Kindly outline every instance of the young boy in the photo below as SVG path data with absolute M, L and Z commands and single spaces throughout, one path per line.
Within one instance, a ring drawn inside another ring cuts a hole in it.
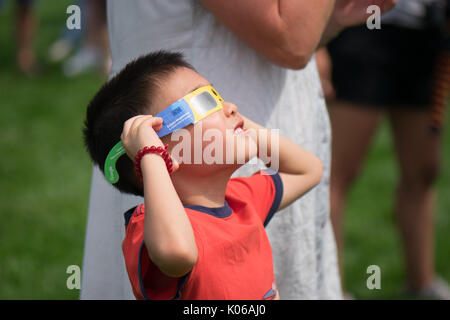
M 93 161 L 103 169 L 108 155 L 118 141 L 122 142 L 128 156 L 117 159 L 118 181 L 113 185 L 123 192 L 144 196 L 144 203 L 126 213 L 126 234 L 122 247 L 129 276 L 135 296 L 139 299 L 279 299 L 275 283 L 271 248 L 264 228 L 275 212 L 284 208 L 318 184 L 322 175 L 322 165 L 319 159 L 284 137 L 276 135 L 241 115 L 234 104 L 222 100 L 207 80 L 200 75 L 176 53 L 160 51 L 146 55 L 130 63 L 119 73 L 102 87 L 88 106 L 84 132 L 85 143 Z M 269 157 L 278 156 L 279 172 L 271 175 L 261 171 L 250 177 L 229 179 L 233 172 L 243 164 L 238 155 L 243 155 L 245 162 L 260 154 L 265 148 Z M 170 111 L 179 115 L 182 101 L 188 101 L 196 120 L 177 130 L 171 129 L 168 118 L 153 117 L 161 112 L 165 115 Z M 213 151 L 215 161 L 194 159 L 197 150 L 204 156 L 213 146 L 221 146 Z M 143 153 L 144 147 L 161 147 L 163 151 L 165 144 L 170 158 L 162 152 Z

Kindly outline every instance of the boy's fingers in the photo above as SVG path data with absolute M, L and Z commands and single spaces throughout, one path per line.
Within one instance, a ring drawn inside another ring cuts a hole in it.
M 124 123 L 123 134 L 125 138 L 133 127 L 136 121 L 137 120 L 143 117 L 143 115 L 138 115 L 140 116 L 136 116 L 129 119 Z
M 132 125 L 132 129 L 134 133 L 138 133 L 136 132 L 141 129 L 142 124 L 147 123 L 153 120 L 151 115 L 141 115 L 143 116 L 138 116 L 134 121 Z
M 152 128 L 158 127 L 157 126 L 161 125 L 162 121 L 162 118 L 157 117 L 153 117 L 149 119 L 146 119 L 146 122 L 150 122 L 149 123 Z
M 138 120 L 140 121 L 135 124 L 136 128 L 136 130 L 141 130 L 141 129 L 150 127 L 153 128 L 153 126 L 154 118 L 151 116 L 146 116 L 143 118 Z
M 132 119 L 128 119 L 128 120 L 124 122 L 122 133 L 122 138 L 126 137 L 129 131 L 130 125 L 131 125 L 131 121 L 130 120 Z
M 161 125 L 163 123 L 163 119 L 160 117 L 153 117 L 153 126 L 157 125 Z
M 157 131 L 161 129 L 162 127 L 162 121 L 163 119 L 159 117 L 150 117 L 152 118 L 147 118 L 140 122 L 139 123 L 138 125 L 141 126 L 141 125 L 146 126 L 148 125 L 153 128 L 153 130 Z
M 158 131 L 162 129 L 163 123 L 163 119 L 159 117 L 155 117 L 154 119 L 153 117 L 153 121 L 152 126 L 155 131 Z

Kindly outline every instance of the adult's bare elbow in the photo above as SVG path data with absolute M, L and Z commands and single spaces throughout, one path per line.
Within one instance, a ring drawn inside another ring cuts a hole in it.
M 298 70 L 306 67 L 314 52 L 311 45 L 309 45 L 303 41 L 302 37 L 292 35 L 292 31 L 285 26 L 280 26 L 272 28 L 275 29 L 264 33 L 260 33 L 258 37 L 255 37 L 258 41 L 253 42 L 254 49 L 269 61 L 279 66 L 284 68 Z
M 270 56 L 268 54 L 268 59 L 273 63 L 283 68 L 295 70 L 300 70 L 306 67 L 309 61 L 305 56 L 294 54 L 287 52 L 281 52 L 277 54 Z
M 304 69 L 308 64 L 311 58 L 313 53 L 306 52 L 297 46 L 295 48 L 292 46 L 287 46 L 283 49 L 281 49 L 280 56 L 280 64 L 281 66 L 289 69 L 298 70 Z
M 319 184 L 322 179 L 323 175 L 323 164 L 321 160 L 317 158 L 316 161 L 315 172 L 314 177 L 315 175 L 315 181 L 316 185 Z
M 296 53 L 292 54 L 291 55 L 289 59 L 289 69 L 298 70 L 304 69 L 307 66 L 309 61 L 311 57 L 309 56 L 308 58 L 306 55 L 300 54 L 294 54 Z
M 315 46 L 308 42 L 302 37 L 296 37 L 292 36 L 292 32 L 284 32 L 284 35 L 281 36 L 280 45 L 281 50 L 285 60 L 286 68 L 297 70 L 300 70 L 306 68 L 314 53 Z

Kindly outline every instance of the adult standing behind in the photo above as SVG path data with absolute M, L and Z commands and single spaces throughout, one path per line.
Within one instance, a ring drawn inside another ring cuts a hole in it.
M 439 133 L 445 101 L 445 89 L 448 85 L 446 74 L 437 75 L 449 61 L 438 59 L 440 49 L 448 40 L 444 41 L 445 15 L 445 0 L 399 0 L 396 8 L 382 17 L 382 30 L 369 30 L 363 27 L 350 28 L 328 45 L 333 67 L 333 83 L 336 89 L 337 99 L 329 107 L 333 131 L 333 152 L 331 182 L 331 215 L 339 249 L 343 252 L 344 238 L 341 230 L 346 199 L 352 183 L 357 177 L 371 142 L 383 116 L 388 116 L 392 129 L 400 174 L 394 211 L 404 250 L 408 292 L 415 298 L 450 299 L 450 287 L 445 281 L 436 276 L 434 268 L 434 236 L 433 219 L 435 207 L 435 182 L 438 176 L 441 138 Z
M 267 230 L 274 250 L 275 274 L 281 299 L 339 299 L 341 294 L 334 239 L 329 219 L 330 127 L 315 62 L 312 56 L 320 41 L 334 8 L 335 0 L 277 0 L 180 1 L 176 0 L 132 1 L 109 0 L 107 8 L 109 34 L 113 61 L 112 74 L 118 71 L 129 61 L 147 52 L 161 49 L 183 51 L 186 58 L 201 74 L 210 80 L 223 96 L 237 104 L 245 115 L 270 128 L 279 128 L 281 133 L 318 156 L 324 164 L 324 179 L 312 192 L 273 219 Z M 124 233 L 122 213 L 143 200 L 120 194 L 108 185 L 98 168 L 94 168 L 91 193 L 83 270 L 81 299 L 133 298 L 125 270 L 120 248 Z M 340 0 L 327 34 L 335 34 L 342 24 L 342 17 L 346 15 L 360 23 L 366 18 L 366 8 L 369 3 L 383 4 L 383 11 L 393 4 L 394 0 L 362 1 Z M 246 168 L 239 174 L 248 174 L 257 168 Z M 289 69 L 304 69 L 297 72 Z

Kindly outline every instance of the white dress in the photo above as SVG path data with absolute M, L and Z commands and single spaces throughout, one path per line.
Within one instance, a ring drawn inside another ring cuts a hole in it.
M 280 129 L 280 134 L 284 135 L 318 156 L 324 164 L 324 175 L 320 184 L 288 208 L 276 214 L 266 229 L 273 248 L 275 275 L 281 299 L 341 299 L 341 292 L 335 244 L 329 217 L 330 131 L 330 125 L 314 58 L 301 72 L 283 69 L 268 62 L 230 32 L 196 0 L 185 1 L 173 0 L 131 1 L 109 0 L 107 4 L 108 25 L 113 63 L 112 74 L 116 73 L 131 60 L 143 54 L 160 49 L 182 51 L 187 61 L 193 65 L 199 73 L 209 80 L 225 99 L 237 105 L 242 114 L 270 128 Z M 83 267 L 81 299 L 133 299 L 120 245 L 124 235 L 123 212 L 144 200 L 142 198 L 121 194 L 105 181 L 99 169 L 95 167 L 93 173 Z M 239 170 L 235 175 L 247 175 L 256 169 L 247 166 Z

